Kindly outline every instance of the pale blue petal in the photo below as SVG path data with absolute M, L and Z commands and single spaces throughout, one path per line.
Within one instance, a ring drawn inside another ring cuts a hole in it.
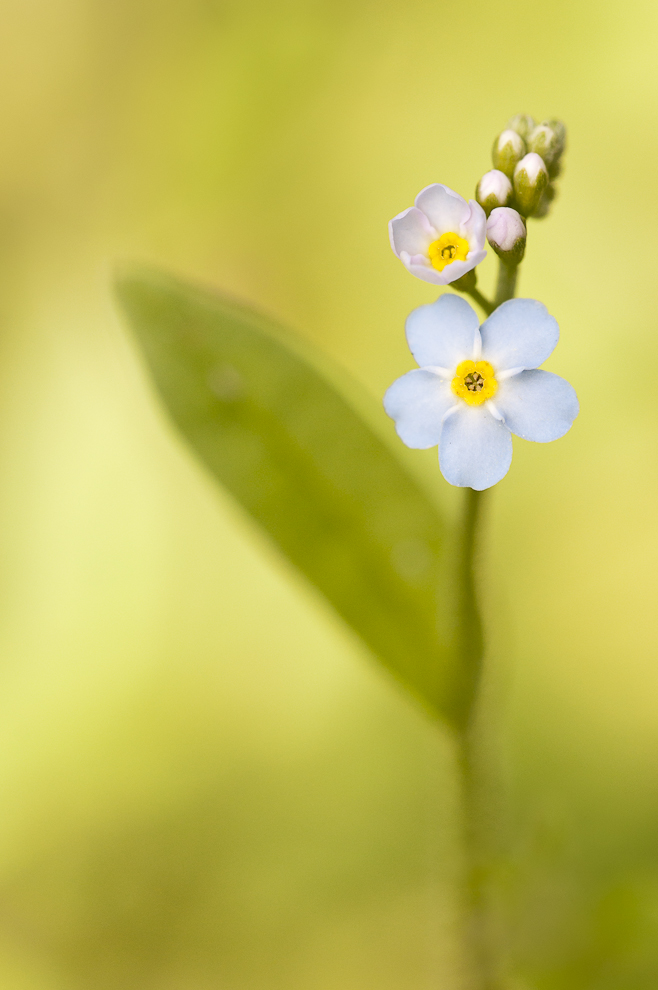
M 486 404 L 474 407 L 461 402 L 458 409 L 445 418 L 439 444 L 439 463 L 442 474 L 450 484 L 460 487 L 469 487 L 479 491 L 493 486 L 507 474 L 512 460 L 512 435 L 505 425 L 493 417 Z
M 550 442 L 563 436 L 570 428 L 579 411 L 579 404 L 575 391 L 569 383 L 555 374 L 541 370 L 529 370 L 501 382 L 494 401 L 506 424 L 513 433 L 525 439 L 536 442 Z
M 441 431 L 442 418 L 447 410 L 457 401 L 451 389 L 450 382 L 442 379 L 432 372 L 422 369 L 414 369 L 395 381 L 387 391 L 384 397 L 384 407 L 388 415 L 395 420 L 396 431 L 405 444 L 412 448 L 426 449 L 438 444 Z
M 531 299 L 512 299 L 500 305 L 482 325 L 482 357 L 491 363 L 497 372 L 517 368 L 531 369 L 536 368 L 545 361 L 555 348 L 559 335 L 558 325 L 542 303 Z
M 439 236 L 447 232 L 459 232 L 462 224 L 468 220 L 471 212 L 467 202 L 457 193 L 443 184 L 431 184 L 423 189 L 416 197 L 415 204 L 427 217 Z
M 437 366 L 452 370 L 463 360 L 473 358 L 479 343 L 479 319 L 472 307 L 462 298 L 450 293 L 441 296 L 436 302 L 419 307 L 411 312 L 406 321 L 405 330 L 408 343 L 414 357 L 420 367 Z

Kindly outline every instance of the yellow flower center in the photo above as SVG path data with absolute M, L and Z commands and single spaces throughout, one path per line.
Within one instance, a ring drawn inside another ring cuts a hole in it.
M 440 238 L 429 245 L 429 257 L 432 265 L 436 270 L 441 271 L 455 260 L 466 260 L 469 250 L 469 245 L 467 241 L 454 232 L 443 233 Z
M 477 361 L 467 360 L 462 362 L 457 366 L 455 376 L 452 381 L 451 386 L 453 393 L 471 405 L 479 405 L 494 396 L 498 387 L 492 366 L 487 361 Z

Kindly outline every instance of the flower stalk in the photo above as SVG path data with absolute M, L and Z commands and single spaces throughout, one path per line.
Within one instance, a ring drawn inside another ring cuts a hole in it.
M 481 308 L 487 315 L 490 315 L 495 307 L 493 303 L 486 299 L 478 289 L 475 287 L 472 289 L 467 291 L 467 293 Z
M 526 250 L 527 219 L 547 216 L 556 194 L 555 182 L 561 172 L 567 130 L 559 119 L 537 123 L 528 115 L 516 114 L 497 137 L 492 148 L 493 168 L 484 174 L 476 186 L 476 199 L 467 201 L 445 185 L 435 183 L 422 189 L 412 206 L 389 221 L 391 249 L 413 276 L 436 285 L 450 285 L 476 302 L 488 317 L 483 323 L 464 298 L 445 292 L 436 302 L 414 309 L 404 324 L 407 341 L 418 367 L 397 379 L 385 393 L 384 406 L 404 444 L 417 450 L 438 446 L 439 468 L 450 485 L 466 488 L 457 549 L 457 642 L 459 658 L 446 708 L 456 732 L 458 770 L 461 775 L 466 869 L 465 952 L 472 971 L 471 990 L 502 990 L 500 963 L 494 950 L 488 905 L 490 867 L 481 823 L 486 805 L 476 728 L 484 655 L 483 631 L 478 598 L 484 492 L 504 478 L 512 461 L 512 434 L 540 444 L 556 440 L 569 430 L 579 410 L 576 394 L 565 380 L 540 368 L 558 342 L 559 325 L 537 299 L 515 299 L 519 266 Z M 494 301 L 488 300 L 477 288 L 476 268 L 485 256 L 485 239 L 500 259 Z
M 500 258 L 496 290 L 494 301 L 490 311 L 492 312 L 505 301 L 511 299 L 515 296 L 519 264 L 513 261 L 507 262 Z
M 496 961 L 491 940 L 487 896 L 488 874 L 480 827 L 482 801 L 478 752 L 474 723 L 478 706 L 484 657 L 483 625 L 478 598 L 478 567 L 481 550 L 482 515 L 486 492 L 467 489 L 464 497 L 460 554 L 460 654 L 462 662 L 471 672 L 471 689 L 470 702 L 458 729 L 457 759 L 461 782 L 463 825 L 463 844 L 465 859 L 464 949 L 470 967 L 474 990 L 500 990 Z M 488 313 L 515 296 L 519 264 L 500 258 L 495 300 Z
M 481 824 L 483 805 L 480 768 L 474 752 L 476 748 L 473 727 L 461 737 L 457 758 L 461 777 L 463 814 L 464 818 L 463 843 L 465 858 L 464 911 L 464 949 L 472 990 L 505 990 L 501 980 L 490 921 L 488 899 L 488 888 L 490 872 L 484 847 Z
M 465 294 L 470 296 L 481 308 L 489 316 L 494 308 L 494 304 L 487 299 L 482 294 L 477 288 L 477 279 L 475 270 L 471 270 L 454 282 L 453 287 Z

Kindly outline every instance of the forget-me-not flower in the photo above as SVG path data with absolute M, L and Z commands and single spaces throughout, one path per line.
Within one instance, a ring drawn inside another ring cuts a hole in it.
M 512 299 L 499 306 L 480 327 L 477 314 L 463 298 L 447 293 L 433 303 L 414 309 L 406 321 L 406 336 L 411 351 L 420 367 L 402 376 L 385 392 L 384 405 L 405 445 L 414 448 L 428 448 L 438 444 L 440 471 L 451 485 L 483 490 L 499 482 L 509 470 L 512 456 L 512 433 L 530 441 L 549 442 L 566 434 L 579 411 L 578 400 L 572 386 L 556 374 L 537 369 L 553 351 L 560 335 L 557 322 L 540 302 L 529 299 Z
M 390 241 L 394 252 L 412 274 L 426 281 L 441 285 L 453 282 L 471 270 L 484 259 L 486 216 L 482 207 L 474 199 L 467 202 L 458 194 L 443 184 L 432 184 L 423 189 L 415 199 L 415 206 L 403 211 L 389 222 Z

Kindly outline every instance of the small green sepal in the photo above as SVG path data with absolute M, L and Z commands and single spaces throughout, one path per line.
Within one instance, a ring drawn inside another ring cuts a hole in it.
M 511 129 L 506 129 L 495 139 L 492 150 L 492 161 L 495 169 L 501 171 L 511 180 L 516 166 L 526 153 L 526 146 L 524 141 L 516 131 Z
M 507 123 L 506 128 L 516 131 L 520 135 L 523 140 L 527 142 L 528 138 L 535 127 L 535 121 L 530 115 L 524 114 L 516 114 Z
M 549 183 L 542 195 L 537 208 L 533 214 L 533 219 L 542 219 L 547 216 L 551 208 L 553 202 L 557 195 L 557 189 L 553 183 Z
M 543 160 L 536 152 L 530 152 L 517 164 L 514 174 L 514 183 L 515 202 L 519 213 L 525 217 L 532 217 L 538 208 L 543 194 L 549 183 L 548 172 Z
M 556 177 L 560 169 L 560 158 L 564 149 L 564 143 L 560 139 L 560 134 L 546 123 L 542 123 L 534 129 L 528 141 L 528 151 L 538 153 L 546 165 L 550 179 Z
M 509 205 L 513 198 L 513 188 L 510 180 L 504 172 L 494 169 L 486 173 L 480 180 L 476 188 L 476 200 L 483 208 L 488 218 L 493 209 Z

